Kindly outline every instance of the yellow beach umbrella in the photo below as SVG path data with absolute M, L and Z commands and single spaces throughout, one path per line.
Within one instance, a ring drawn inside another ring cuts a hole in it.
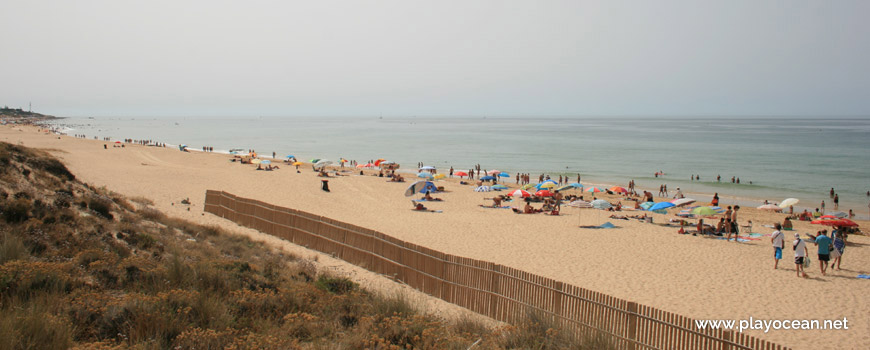
M 300 165 L 303 165 L 304 163 L 298 161 L 291 164 L 296 166 Z
M 442 179 L 446 177 L 443 173 L 439 173 L 441 174 L 437 174 L 432 178 L 437 179 Z

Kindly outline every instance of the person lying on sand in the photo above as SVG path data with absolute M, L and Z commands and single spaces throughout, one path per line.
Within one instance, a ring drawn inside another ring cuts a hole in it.
M 424 195 L 423 199 L 427 201 L 442 201 L 442 199 L 433 197 L 430 195 L 430 191 L 426 191 L 425 195 Z
M 609 217 L 613 219 L 625 220 L 629 220 L 628 217 L 627 217 L 623 215 L 619 215 L 613 214 Z
M 257 168 L 254 170 L 264 170 L 261 165 L 262 164 L 258 164 Z

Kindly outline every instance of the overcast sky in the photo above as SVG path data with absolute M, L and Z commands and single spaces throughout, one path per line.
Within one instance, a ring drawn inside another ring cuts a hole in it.
M 870 1 L 762 1 L 667 1 L 505 1 L 408 1 L 179 1 L 36 1 L 7 1 L 0 2 L 0 104 L 25 108 L 31 100 L 36 111 L 63 116 L 159 116 L 484 115 L 870 115 Z

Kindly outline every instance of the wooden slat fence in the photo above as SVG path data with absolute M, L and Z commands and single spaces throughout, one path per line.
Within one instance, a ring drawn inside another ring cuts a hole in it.
M 375 272 L 391 277 L 425 293 L 498 320 L 510 323 L 518 323 L 531 312 L 535 312 L 580 336 L 601 335 L 621 349 L 694 349 L 727 350 L 751 349 L 780 350 L 788 348 L 740 333 L 696 328 L 694 319 L 606 295 L 498 264 L 447 254 L 400 240 L 376 231 L 308 213 L 235 196 L 225 192 L 208 190 L 206 195 L 205 211 L 257 230 L 336 257 Z

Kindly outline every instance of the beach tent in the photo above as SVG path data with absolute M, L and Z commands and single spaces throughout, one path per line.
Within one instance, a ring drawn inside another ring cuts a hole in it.
M 433 182 L 429 181 L 426 181 L 423 187 L 417 192 L 419 193 L 423 193 L 427 192 L 434 193 L 438 192 L 438 190 L 436 186 Z

